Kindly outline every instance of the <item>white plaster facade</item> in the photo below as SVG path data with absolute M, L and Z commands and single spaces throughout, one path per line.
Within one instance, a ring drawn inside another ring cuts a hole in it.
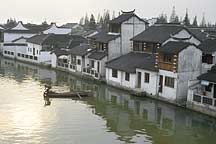
M 132 51 L 131 43 L 130 39 L 139 34 L 145 30 L 147 25 L 146 24 L 144 21 L 142 21 L 135 16 L 133 17 L 132 17 L 128 20 L 122 23 L 121 28 L 121 45 L 120 49 L 121 55 L 127 54 L 128 53 Z

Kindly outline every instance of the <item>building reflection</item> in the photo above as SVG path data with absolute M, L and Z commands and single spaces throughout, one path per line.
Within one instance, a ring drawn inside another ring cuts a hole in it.
M 18 82 L 22 82 L 30 77 L 40 81 L 41 85 L 50 84 L 59 88 L 66 87 L 71 91 L 76 90 L 91 90 L 95 92 L 94 97 L 83 99 L 82 102 L 88 105 L 94 114 L 99 116 L 105 120 L 108 131 L 113 132 L 117 135 L 119 140 L 125 143 L 129 143 L 136 142 L 139 138 L 142 142 L 151 143 L 175 143 L 179 144 L 184 143 L 206 143 L 206 138 L 208 138 L 208 143 L 214 143 L 216 135 L 216 120 L 212 118 L 203 115 L 162 103 L 161 102 L 145 98 L 140 98 L 132 96 L 128 93 L 121 90 L 88 80 L 83 79 L 72 75 L 68 75 L 67 73 L 53 70 L 28 64 L 6 59 L 0 59 L 0 74 L 2 75 L 13 76 Z M 48 102 L 47 105 L 52 104 Z

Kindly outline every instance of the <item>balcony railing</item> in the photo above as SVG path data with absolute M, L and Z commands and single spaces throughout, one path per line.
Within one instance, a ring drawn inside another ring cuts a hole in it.
M 216 98 L 209 97 L 199 94 L 194 94 L 193 97 L 193 101 L 204 105 L 211 106 L 215 107 L 216 109 Z
M 101 78 L 100 77 L 100 74 L 95 70 L 91 68 L 83 68 L 83 71 L 82 72 L 87 75 L 91 76 L 97 79 Z
M 62 63 L 58 62 L 58 67 L 62 68 L 67 69 L 69 68 L 69 64 L 66 63 Z

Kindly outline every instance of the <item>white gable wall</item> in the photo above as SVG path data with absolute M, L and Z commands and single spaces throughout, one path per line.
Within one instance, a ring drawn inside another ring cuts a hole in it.
M 131 45 L 130 39 L 137 35 L 145 30 L 146 27 L 145 22 L 144 22 L 140 20 L 136 17 L 135 16 L 131 18 L 123 23 L 122 22 L 121 29 L 121 47 L 122 45 L 121 49 L 122 49 L 121 53 L 122 55 L 125 54 L 129 53 L 132 50 Z
M 55 25 L 57 24 L 52 24 L 50 28 L 42 32 L 45 34 L 67 34 L 71 33 L 71 29 L 69 28 L 59 28 Z
M 201 65 L 202 57 L 202 51 L 200 50 L 194 46 L 189 46 L 189 47 L 180 52 L 178 58 L 178 84 L 177 99 L 186 99 L 187 95 L 188 87 L 188 81 L 190 80 L 194 80 L 201 74 L 202 64 Z
M 189 33 L 188 32 L 188 31 L 184 29 L 178 33 L 174 35 L 173 36 L 173 37 L 178 38 L 190 38 L 191 36 L 191 39 L 183 41 L 185 42 L 189 42 L 194 44 L 198 46 L 200 43 L 201 45 L 201 42 Z M 170 41 L 179 41 L 172 38 L 169 38 L 166 42 L 162 43 L 164 44 Z
M 109 42 L 108 45 L 108 60 L 111 60 L 120 56 L 121 55 L 120 51 L 121 39 L 120 37 L 116 39 Z
M 21 37 L 29 38 L 35 35 L 36 34 L 22 33 L 9 33 L 5 32 L 4 35 L 4 42 L 8 43 L 6 42 L 12 42 L 12 41 L 17 39 Z

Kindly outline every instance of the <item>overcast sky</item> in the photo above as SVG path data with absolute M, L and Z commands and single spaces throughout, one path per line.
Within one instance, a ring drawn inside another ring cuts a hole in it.
M 96 14 L 101 13 L 105 10 L 103 9 L 108 9 L 111 11 L 115 10 L 117 14 L 121 10 L 125 10 L 125 11 L 129 10 L 136 9 L 136 13 L 140 16 L 144 18 L 148 18 L 155 17 L 162 13 L 162 12 L 170 15 L 173 6 L 177 7 L 176 8 L 176 12 L 179 16 L 183 17 L 187 7 L 189 10 L 189 15 L 192 20 L 195 15 L 199 16 L 198 17 L 198 21 L 200 21 L 204 12 L 206 20 L 215 23 L 216 21 L 216 0 L 1 0 L 0 5 L 0 23 L 6 22 L 6 19 L 11 17 L 26 22 L 39 23 L 45 20 L 49 22 L 56 22 L 60 24 L 67 22 L 78 22 L 80 18 L 87 13 L 92 13 Z

